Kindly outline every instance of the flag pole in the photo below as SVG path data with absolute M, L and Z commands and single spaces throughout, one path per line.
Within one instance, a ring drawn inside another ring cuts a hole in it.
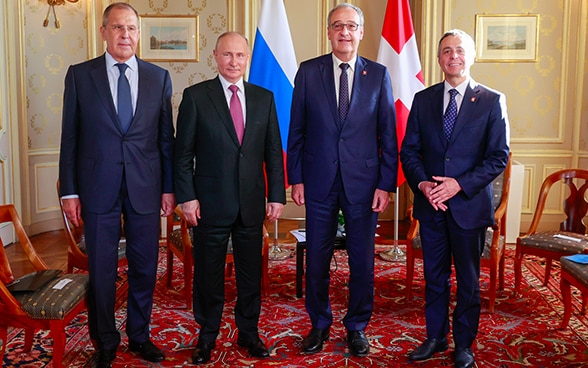
M 281 248 L 280 248 L 278 240 L 278 220 L 277 218 L 274 222 L 274 242 L 269 252 L 268 258 L 271 260 L 282 260 L 288 258 L 290 254 L 290 252 Z
M 383 259 L 387 261 L 394 262 L 406 262 L 406 255 L 404 251 L 399 247 L 399 203 L 398 199 L 399 187 L 396 187 L 396 193 L 394 203 L 394 242 L 393 247 L 389 250 L 379 253 L 379 256 Z

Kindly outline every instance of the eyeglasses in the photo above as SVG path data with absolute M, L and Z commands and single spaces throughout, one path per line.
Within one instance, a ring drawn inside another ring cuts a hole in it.
M 361 25 L 352 22 L 348 23 L 343 23 L 337 22 L 339 23 L 334 23 L 330 25 L 331 28 L 336 31 L 342 31 L 344 27 L 345 28 L 350 32 L 358 30 L 358 29 Z
M 120 33 L 124 33 L 125 29 L 127 30 L 129 34 L 134 34 L 138 32 L 138 28 L 137 26 L 129 25 L 131 26 L 117 25 L 110 25 L 109 27 L 113 32 Z

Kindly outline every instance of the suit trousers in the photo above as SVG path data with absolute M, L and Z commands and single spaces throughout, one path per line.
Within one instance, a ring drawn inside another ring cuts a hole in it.
M 262 244 L 263 240 L 262 231 L 263 223 L 252 226 L 243 226 L 240 215 L 234 223 L 228 226 L 218 226 L 201 223 L 193 227 L 194 241 L 193 255 L 194 259 L 193 306 L 195 320 L 200 326 L 199 342 L 212 342 L 217 338 L 220 328 L 224 303 L 224 274 L 229 235 L 232 241 L 236 283 L 237 287 L 237 299 L 235 309 L 235 321 L 241 338 L 252 340 L 258 337 L 258 323 L 261 306 L 261 292 Z
M 432 219 L 420 220 L 420 231 L 423 253 L 424 273 L 426 284 L 425 291 L 426 305 L 425 309 L 427 332 L 427 337 L 440 339 L 447 336 L 449 328 L 450 282 L 452 259 L 455 267 L 457 284 L 456 306 L 453 313 L 453 335 L 456 348 L 470 348 L 477 334 L 480 312 L 480 288 L 479 284 L 480 268 L 480 258 L 484 246 L 485 228 L 464 229 L 456 225 L 449 208 L 446 212 L 437 211 Z
M 134 210 L 128 198 L 126 184 L 123 180 L 119 196 L 112 209 L 105 213 L 92 213 L 82 208 L 89 266 L 89 326 L 91 338 L 95 340 L 99 349 L 115 350 L 120 342 L 120 334 L 117 330 L 115 323 L 116 284 L 118 263 L 118 248 L 121 235 L 121 214 L 124 221 L 124 232 L 126 240 L 126 257 L 128 261 L 128 298 L 126 331 L 130 340 L 140 343 L 149 340 L 150 322 L 157 268 L 160 228 L 160 213 L 139 214 Z
M 318 200 L 306 195 L 306 308 L 314 328 L 328 329 L 334 321 L 329 298 L 330 266 L 333 254 L 337 227 L 339 209 L 343 212 L 345 221 L 346 243 L 350 273 L 349 278 L 349 294 L 348 310 L 342 321 L 348 331 L 362 330 L 366 328 L 372 313 L 374 297 L 374 269 L 375 231 L 377 223 L 377 213 L 371 210 L 371 202 L 353 204 L 348 201 L 344 191 L 341 176 L 337 175 L 333 187 L 325 200 Z

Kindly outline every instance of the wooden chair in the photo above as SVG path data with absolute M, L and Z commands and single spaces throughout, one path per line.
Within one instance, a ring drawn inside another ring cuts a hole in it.
M 586 305 L 588 297 L 588 264 L 577 263 L 567 258 L 567 256 L 562 256 L 560 259 L 561 268 L 560 283 L 560 289 L 562 294 L 564 307 L 564 314 L 560 328 L 563 329 L 567 328 L 572 312 L 572 303 L 571 286 L 573 286 L 582 292 L 582 305 L 581 314 L 586 315 Z M 588 237 L 584 237 L 586 241 L 588 241 Z
M 80 226 L 76 226 L 67 219 L 60 196 L 60 185 L 58 179 L 57 184 L 57 192 L 59 200 L 66 237 L 68 240 L 68 255 L 67 272 L 72 273 L 75 268 L 85 271 L 88 271 L 88 259 L 87 257 L 83 222 Z M 126 242 L 123 237 L 119 243 L 118 257 L 119 261 L 119 267 L 127 265 L 126 252 Z
M 0 338 L 3 342 L 0 352 L 0 361 L 3 357 L 7 339 L 7 327 L 23 328 L 25 332 L 25 340 L 24 351 L 30 351 L 32 347 L 33 335 L 36 329 L 50 330 L 53 338 L 53 367 L 62 367 L 62 361 L 66 342 L 65 327 L 77 315 L 86 308 L 86 295 L 88 284 L 88 274 L 68 274 L 52 279 L 34 291 L 8 291 L 12 284 L 16 282 L 3 244 L 0 239 Z M 23 249 L 24 253 L 36 271 L 48 270 L 47 265 L 37 254 L 25 232 L 15 208 L 11 203 L 6 205 L 0 205 L 0 223 L 12 222 L 20 245 Z M 20 282 L 35 275 L 31 274 L 19 278 Z M 53 287 L 61 283 L 66 283 L 61 289 Z
M 171 287 L 173 276 L 173 260 L 174 254 L 183 264 L 184 297 L 187 309 L 192 306 L 193 261 L 192 248 L 192 227 L 183 216 L 179 205 L 173 214 L 167 217 L 166 231 L 167 237 L 166 241 L 167 247 L 167 286 Z M 264 225 L 263 230 L 262 263 L 262 274 L 261 287 L 263 295 L 267 295 L 269 283 L 268 269 L 269 257 L 269 234 Z M 226 276 L 231 278 L 233 268 L 234 260 L 232 252 L 232 248 L 229 243 L 226 259 Z
M 545 178 L 541 187 L 535 211 L 527 233 L 517 238 L 516 250 L 514 266 L 515 270 L 515 293 L 519 293 L 522 270 L 522 262 L 525 255 L 533 255 L 539 257 L 546 258 L 544 280 L 544 286 L 548 282 L 551 271 L 553 260 L 559 260 L 562 256 L 580 253 L 588 253 L 588 242 L 582 237 L 578 237 L 578 234 L 585 235 L 587 230 L 583 220 L 588 211 L 587 193 L 588 189 L 588 170 L 574 169 L 566 169 L 552 173 Z M 557 183 L 562 184 L 554 188 L 561 188 L 562 192 L 553 195 L 563 195 L 563 190 L 567 188 L 567 197 L 563 202 L 563 211 L 566 217 L 560 224 L 558 231 L 538 231 L 551 188 Z
M 493 182 L 494 198 L 494 215 L 495 225 L 488 229 L 486 233 L 485 244 L 481 259 L 481 267 L 488 267 L 490 272 L 489 291 L 489 312 L 493 314 L 495 305 L 497 285 L 498 278 L 498 290 L 504 290 L 504 282 L 505 247 L 506 239 L 506 214 L 510 188 L 512 161 L 512 153 L 509 157 L 506 168 Z M 410 212 L 411 224 L 407 233 L 407 248 L 406 253 L 407 265 L 406 284 L 407 298 L 412 299 L 412 284 L 414 273 L 414 259 L 423 257 L 422 248 L 419 232 L 419 225 L 418 221 L 412 217 L 412 209 Z

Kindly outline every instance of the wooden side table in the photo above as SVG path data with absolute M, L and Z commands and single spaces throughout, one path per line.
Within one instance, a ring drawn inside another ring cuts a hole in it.
M 304 261 L 305 257 L 306 241 L 297 241 L 296 246 L 296 297 L 301 298 L 303 295 L 303 291 L 302 280 L 304 273 Z M 335 250 L 346 250 L 346 243 L 344 237 L 337 237 L 335 240 Z

